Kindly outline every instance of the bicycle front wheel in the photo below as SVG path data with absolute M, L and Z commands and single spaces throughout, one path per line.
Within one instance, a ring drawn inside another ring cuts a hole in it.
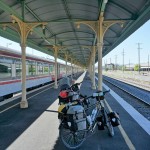
M 84 141 L 86 136 L 86 132 L 85 130 L 79 131 L 72 131 L 68 128 L 66 128 L 62 126 L 60 129 L 60 134 L 59 132 L 62 141 L 65 146 L 70 149 L 75 149 L 81 146 Z
M 104 111 L 105 118 L 106 124 L 108 131 L 109 135 L 113 137 L 114 135 L 114 129 L 111 123 L 109 116 L 108 116 L 106 111 Z
M 107 122 L 107 126 L 109 134 L 109 135 L 113 137 L 114 135 L 114 129 L 110 121 Z

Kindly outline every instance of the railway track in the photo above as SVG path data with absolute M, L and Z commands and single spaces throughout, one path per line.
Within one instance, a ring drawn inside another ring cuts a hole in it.
M 128 84 L 121 81 L 119 81 L 115 79 L 113 79 L 109 77 L 103 76 L 103 80 L 108 82 L 114 86 L 125 92 L 139 100 L 146 104 L 150 106 L 150 95 L 149 91 L 142 89 L 139 88 Z
M 123 78 L 112 75 L 113 76 L 109 75 L 103 75 L 117 80 L 118 80 L 126 83 L 130 85 L 137 86 L 135 87 L 141 88 L 141 86 L 143 90 L 144 89 L 150 91 L 150 82 L 149 81 L 145 81 L 141 79 L 142 80 L 131 78 L 132 77 L 128 78 L 130 77 L 126 78 L 128 77 Z
M 120 81 L 115 80 L 117 79 L 112 79 L 105 77 L 103 77 L 103 83 L 104 83 L 111 89 L 116 93 L 119 95 L 128 103 L 133 107 L 141 114 L 147 119 L 150 121 L 150 92 L 136 87 L 130 85 Z

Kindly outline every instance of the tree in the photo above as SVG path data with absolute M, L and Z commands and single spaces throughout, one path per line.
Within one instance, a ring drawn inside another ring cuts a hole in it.
M 134 67 L 134 71 L 139 71 L 140 65 L 136 64 Z

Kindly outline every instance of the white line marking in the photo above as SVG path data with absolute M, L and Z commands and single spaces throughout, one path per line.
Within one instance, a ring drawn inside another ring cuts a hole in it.
M 122 98 L 117 94 L 113 91 L 111 90 L 110 89 L 110 93 L 115 99 L 127 112 L 145 131 L 150 135 L 150 121 L 148 120 L 136 110 Z M 103 85 L 105 89 L 109 89 L 109 87 L 104 84 Z
M 18 105 L 20 103 L 17 103 L 1 111 L 0 114 L 14 107 Z
M 150 135 L 150 121 L 148 120 L 136 110 L 122 98 L 117 94 L 115 92 L 111 90 L 110 91 L 110 93 L 115 99 L 127 112 L 145 131 Z M 106 86 L 103 82 L 103 87 L 106 89 L 111 89 L 107 86 Z M 96 76 L 95 78 L 98 80 L 98 79 Z
M 126 143 L 130 150 L 135 150 L 135 148 L 128 136 L 121 125 L 118 126 L 118 127 Z M 105 99 L 104 101 L 105 103 L 110 112 L 112 112 L 113 111 Z
M 17 103 L 7 108 L 0 112 L 0 114 L 16 106 L 20 104 L 21 103 Z M 38 95 L 43 92 L 49 89 L 50 89 L 50 87 L 46 89 L 28 98 L 26 99 L 28 100 L 33 97 Z
M 118 126 L 118 127 L 121 133 L 121 134 L 125 141 L 130 150 L 135 150 L 135 148 L 128 136 L 125 131 L 121 125 Z M 104 101 L 105 103 L 110 112 L 112 112 L 112 110 L 110 106 L 109 105 L 105 99 Z M 107 90 L 109 89 L 109 88 L 105 86 L 104 88 Z M 98 81 L 98 78 L 96 76 L 95 77 Z M 102 85 L 104 86 L 104 84 Z M 112 91 L 112 90 L 111 89 L 111 91 Z M 111 93 L 110 92 L 110 94 L 111 94 Z

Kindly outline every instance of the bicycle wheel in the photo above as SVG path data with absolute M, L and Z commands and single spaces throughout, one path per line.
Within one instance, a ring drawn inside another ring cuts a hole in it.
M 60 129 L 60 132 L 59 133 L 62 141 L 65 146 L 70 149 L 75 149 L 81 146 L 84 141 L 86 136 L 86 132 L 85 130 L 79 131 L 72 131 L 68 128 L 66 128 L 62 126 Z
M 114 135 L 114 129 L 110 121 L 107 121 L 107 126 L 109 133 L 109 135 L 113 137 Z
M 108 131 L 109 135 L 113 137 L 114 135 L 114 129 L 111 123 L 109 116 L 108 116 L 106 111 L 104 111 L 104 113 L 106 124 Z

